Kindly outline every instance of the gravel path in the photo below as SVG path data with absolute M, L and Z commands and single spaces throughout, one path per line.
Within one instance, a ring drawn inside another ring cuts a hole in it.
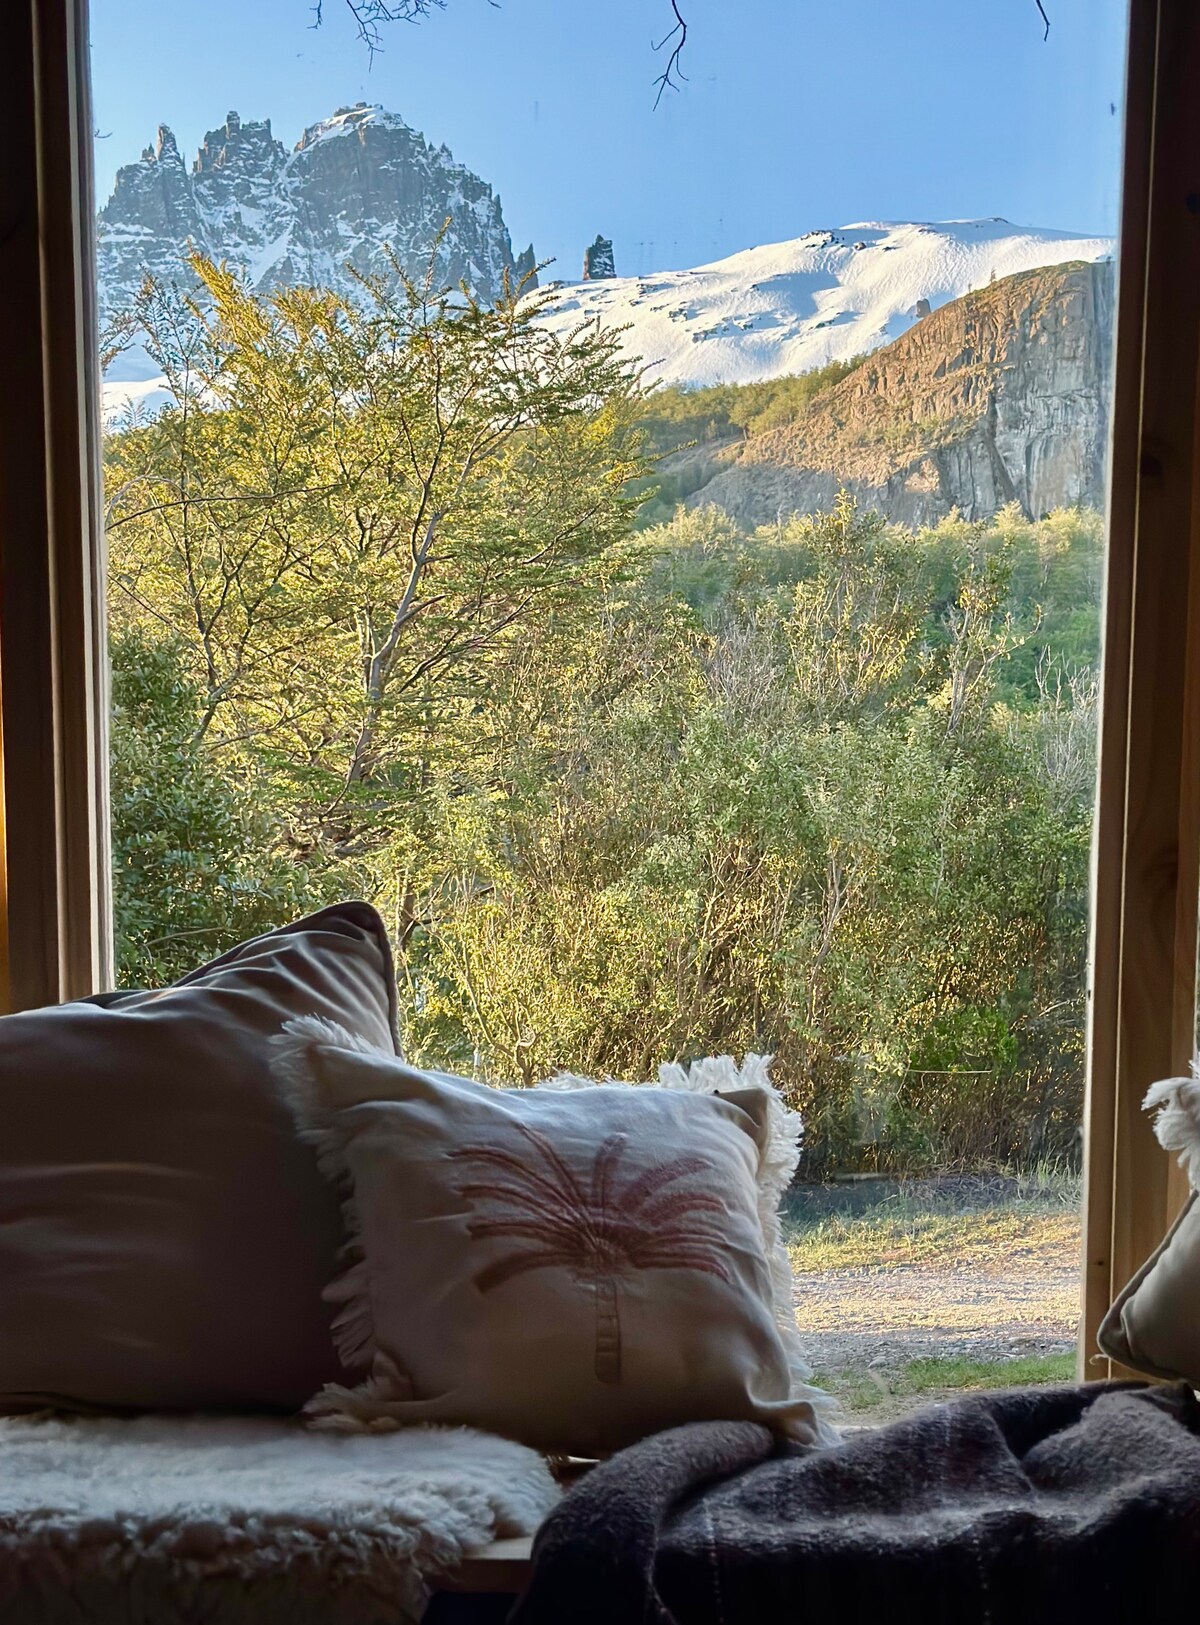
M 1078 1320 L 1079 1268 L 1073 1255 L 1049 1263 L 1044 1257 L 1022 1262 L 1010 1254 L 1001 1268 L 981 1266 L 973 1261 L 832 1270 L 796 1276 L 797 1320 L 811 1364 L 826 1373 L 848 1369 L 888 1371 L 918 1358 L 956 1356 L 995 1360 L 1069 1351 L 1074 1345 Z

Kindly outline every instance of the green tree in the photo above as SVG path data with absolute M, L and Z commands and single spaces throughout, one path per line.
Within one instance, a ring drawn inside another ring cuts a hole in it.
M 112 638 L 111 799 L 116 946 L 121 985 L 159 987 L 242 939 L 272 928 L 324 900 L 307 875 L 271 854 L 277 833 L 269 812 L 243 774 L 226 773 L 201 738 L 204 692 L 189 675 L 179 641 L 155 640 L 136 630 Z
M 1037 702 L 1017 707 L 1000 696 L 1033 610 L 1010 597 L 1014 570 L 1001 538 L 978 526 L 912 537 L 840 503 L 836 511 L 747 541 L 714 515 L 687 513 L 648 539 L 655 550 L 638 579 L 611 593 L 586 645 L 565 652 L 534 643 L 493 696 L 507 733 L 502 784 L 442 802 L 437 842 L 452 857 L 434 915 L 406 958 L 412 1050 L 526 1082 L 559 1066 L 646 1077 L 661 1060 L 747 1047 L 776 1053 L 776 1074 L 808 1117 L 811 1166 L 914 1166 L 949 1157 L 1021 1157 L 1070 1150 L 1078 1117 L 1091 738 L 1087 682 L 1045 668 Z
M 146 343 L 169 381 L 172 409 L 112 437 L 107 466 L 113 621 L 117 628 L 165 629 L 180 642 L 203 693 L 199 734 L 231 764 L 254 761 L 289 852 L 324 872 L 341 868 L 345 887 L 391 896 L 402 943 L 422 916 L 421 887 L 430 883 L 426 807 L 439 779 L 486 772 L 487 742 L 477 724 L 496 666 L 534 623 L 571 624 L 632 556 L 630 480 L 642 470 L 633 425 L 638 384 L 609 337 L 592 327 L 560 340 L 536 322 L 537 300 L 506 300 L 494 309 L 405 280 L 364 282 L 359 302 L 304 288 L 258 298 L 226 271 L 199 259 L 193 262 L 212 302 L 207 313 L 147 284 L 138 311 Z
M 776 1054 L 776 1076 L 807 1118 L 809 1167 L 913 1167 L 1071 1152 L 1079 1113 L 1101 524 L 1077 510 L 1032 523 L 1010 508 L 983 525 L 952 517 L 914 534 L 838 498 L 833 511 L 747 533 L 711 509 L 636 531 L 644 402 L 611 337 L 587 326 L 562 341 L 536 325 L 536 302 L 483 307 L 403 281 L 365 284 L 357 303 L 309 289 L 256 298 L 224 271 L 197 261 L 212 307 L 205 314 L 148 285 L 137 314 L 174 397 L 165 414 L 123 426 L 107 447 L 115 675 L 114 766 L 122 968 L 127 979 L 161 980 L 236 938 L 336 894 L 363 892 L 384 907 L 396 940 L 406 1044 L 414 1058 L 526 1084 L 557 1068 L 646 1078 L 662 1061 L 747 1048 Z

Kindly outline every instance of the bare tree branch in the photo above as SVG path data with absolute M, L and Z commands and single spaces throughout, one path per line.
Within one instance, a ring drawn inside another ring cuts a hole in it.
M 654 104 L 656 109 L 667 87 L 679 91 L 681 81 L 686 79 L 679 65 L 683 49 L 687 39 L 688 25 L 680 12 L 677 0 L 669 0 L 676 20 L 670 31 L 652 47 L 657 51 L 663 49 L 669 42 L 674 41 L 665 70 L 654 82 L 657 87 L 657 93 Z
M 445 9 L 445 0 L 344 0 L 354 20 L 360 40 L 367 48 L 370 60 L 384 49 L 380 26 L 401 21 L 416 23 L 436 10 Z M 314 28 L 319 28 L 323 20 L 323 0 L 314 0 Z
M 367 48 L 371 60 L 384 48 L 381 26 L 400 21 L 414 23 L 446 7 L 446 0 L 343 0 L 355 21 L 360 40 Z M 673 42 L 665 71 L 653 81 L 658 91 L 653 105 L 657 107 L 666 88 L 677 90 L 686 77 L 680 66 L 683 49 L 687 38 L 688 26 L 679 8 L 678 0 L 669 0 L 676 21 L 667 34 L 652 47 L 657 52 Z M 323 20 L 323 0 L 313 0 L 314 28 L 320 27 Z M 499 0 L 489 0 L 489 4 L 499 7 Z
M 446 7 L 446 0 L 343 0 L 355 21 L 360 40 L 367 48 L 371 60 L 384 49 L 380 26 L 400 21 L 414 23 Z M 657 91 L 654 104 L 657 108 L 666 89 L 679 90 L 687 78 L 680 65 L 688 34 L 688 25 L 679 8 L 678 0 L 670 0 L 675 22 L 661 40 L 652 44 L 656 52 L 672 44 L 665 71 L 653 81 Z M 1044 24 L 1044 40 L 1049 40 L 1050 20 L 1042 0 L 1034 0 Z M 323 20 L 323 0 L 313 0 L 314 28 L 320 27 Z M 489 0 L 489 4 L 498 7 L 500 0 Z

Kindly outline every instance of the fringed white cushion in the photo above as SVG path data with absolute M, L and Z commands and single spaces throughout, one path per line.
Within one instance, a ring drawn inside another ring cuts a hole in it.
M 828 1442 L 830 1398 L 811 1386 L 797 1338 L 777 1206 L 798 1158 L 799 1119 L 783 1107 L 761 1056 L 663 1068 L 657 1083 L 633 1086 L 560 1075 L 531 1090 L 497 1089 L 374 1055 L 320 1020 L 299 1020 L 277 1042 L 277 1072 L 304 1136 L 317 1145 L 323 1170 L 344 1186 L 347 1218 L 346 1267 L 329 1292 L 340 1308 L 336 1328 L 341 1359 L 363 1375 L 357 1387 L 328 1386 L 307 1408 L 318 1424 L 353 1432 L 433 1421 L 474 1425 L 543 1449 L 579 1455 L 601 1455 L 668 1426 L 700 1419 L 755 1419 L 805 1442 Z

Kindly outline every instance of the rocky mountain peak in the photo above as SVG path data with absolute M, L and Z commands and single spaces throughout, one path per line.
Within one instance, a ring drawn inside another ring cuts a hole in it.
M 175 136 L 170 127 L 165 124 L 159 124 L 157 128 L 156 144 L 152 157 L 159 162 L 175 162 L 182 163 Z
M 207 133 L 194 159 L 193 172 L 197 176 L 211 174 L 220 169 L 241 168 L 250 170 L 280 167 L 287 161 L 283 144 L 273 138 L 270 120 L 243 123 L 235 110 L 227 114 L 224 126 Z
M 235 110 L 205 136 L 189 172 L 170 127 L 160 124 L 155 147 L 118 172 L 114 189 L 98 218 L 98 252 L 101 310 L 107 318 L 128 307 L 147 271 L 168 282 L 190 283 L 185 258 L 190 248 L 240 267 L 257 289 L 316 283 L 351 293 L 357 286 L 346 267 L 368 274 L 389 274 L 389 248 L 411 276 L 423 278 L 436 243 L 436 279 L 452 285 L 464 281 L 484 300 L 496 299 L 515 263 L 499 197 L 444 146 L 435 149 L 398 116 L 377 105 L 358 103 L 308 127 L 290 152 L 273 134 L 270 120 L 243 120 Z

